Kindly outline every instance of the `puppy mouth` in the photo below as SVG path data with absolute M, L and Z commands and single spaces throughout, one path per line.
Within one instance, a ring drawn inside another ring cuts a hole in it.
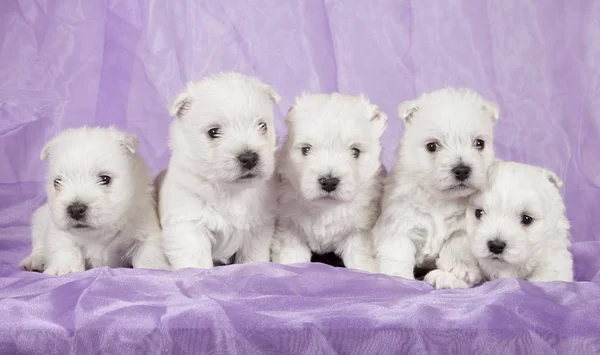
M 88 229 L 92 228 L 90 226 L 84 223 L 78 222 L 74 224 L 73 223 L 72 228 L 80 230 Z
M 473 189 L 473 187 L 468 184 L 461 182 L 461 183 L 454 185 L 445 189 L 446 192 L 457 193 L 462 193 Z
M 253 172 L 249 172 L 240 176 L 237 180 L 240 181 L 245 181 L 253 179 L 257 177 L 259 175 Z

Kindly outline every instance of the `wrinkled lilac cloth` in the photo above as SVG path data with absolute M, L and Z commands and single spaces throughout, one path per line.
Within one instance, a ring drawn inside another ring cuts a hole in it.
M 0 2 L 0 300 L 0 353 L 43 354 L 224 353 L 317 354 L 447 353 L 458 354 L 594 354 L 600 352 L 600 119 L 600 1 L 493 1 L 336 1 L 330 0 L 124 1 L 28 1 L 4 0 Z M 389 126 L 383 138 L 385 165 L 390 168 L 403 129 L 395 111 L 398 103 L 424 92 L 446 86 L 469 86 L 500 105 L 503 114 L 496 127 L 497 156 L 551 168 L 565 180 L 563 191 L 572 225 L 577 283 L 534 283 L 510 280 L 487 283 L 469 290 L 435 291 L 424 283 L 330 267 L 321 264 L 282 266 L 267 263 L 170 272 L 123 269 L 101 269 L 55 278 L 17 270 L 18 261 L 29 252 L 29 216 L 45 200 L 42 183 L 45 167 L 37 158 L 44 142 L 64 128 L 85 125 L 115 125 L 139 135 L 141 152 L 156 173 L 168 163 L 166 104 L 185 83 L 222 70 L 234 70 L 258 76 L 275 87 L 284 99 L 276 109 L 278 133 L 284 134 L 282 117 L 301 91 L 365 93 L 389 115 Z

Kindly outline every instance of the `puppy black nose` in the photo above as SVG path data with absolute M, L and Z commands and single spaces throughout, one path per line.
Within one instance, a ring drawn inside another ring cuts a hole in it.
M 488 241 L 487 244 L 489 251 L 494 254 L 501 254 L 505 248 L 506 247 L 506 243 L 502 241 L 495 239 L 494 240 Z
M 249 170 L 256 166 L 259 160 L 259 156 L 256 152 L 250 151 L 245 151 L 237 157 L 240 163 L 244 169 Z
M 328 177 L 322 177 L 318 179 L 319 184 L 321 185 L 321 189 L 327 192 L 330 192 L 335 191 L 340 181 L 339 179 L 331 176 L 326 176 Z
M 76 203 L 73 203 L 67 207 L 67 212 L 72 219 L 77 220 L 81 220 L 85 215 L 85 213 L 87 209 L 87 205 L 78 202 L 74 202 Z
M 462 181 L 466 180 L 469 176 L 471 171 L 470 167 L 463 164 L 459 164 L 452 169 L 452 172 L 457 180 Z

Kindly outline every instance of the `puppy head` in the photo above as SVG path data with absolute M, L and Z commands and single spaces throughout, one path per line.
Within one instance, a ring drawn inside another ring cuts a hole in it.
M 535 251 L 552 242 L 552 237 L 562 232 L 564 236 L 570 227 L 565 215 L 565 208 L 559 189 L 562 185 L 561 179 L 551 171 L 539 167 L 511 162 L 496 161 L 489 169 L 489 181 L 485 189 L 471 196 L 466 216 L 467 230 L 471 240 L 472 253 L 482 262 L 492 263 L 499 267 L 510 265 L 517 266 L 525 264 Z
M 468 196 L 484 186 L 486 172 L 494 157 L 493 146 L 493 122 L 499 118 L 499 112 L 497 106 L 485 100 L 475 92 L 465 89 L 448 88 L 425 94 L 416 100 L 403 103 L 399 107 L 399 115 L 405 122 L 405 132 L 399 155 L 399 163 L 418 181 L 429 188 L 438 196 L 451 198 Z
M 351 201 L 366 182 L 377 174 L 381 166 L 380 159 L 381 149 L 379 139 L 385 128 L 387 116 L 362 96 L 351 96 L 334 93 L 330 94 L 304 95 L 298 98 L 286 118 L 288 129 L 288 138 L 282 150 L 282 176 L 289 180 L 294 189 L 307 201 Z
M 248 77 L 237 73 L 222 73 L 188 85 L 186 90 L 179 94 L 169 108 L 171 115 L 175 117 L 171 127 L 171 146 L 174 155 L 179 153 L 193 172 L 206 180 L 217 183 L 244 184 L 267 179 L 272 175 L 274 168 L 274 154 L 276 147 L 276 139 L 273 115 L 273 105 L 279 102 L 280 97 L 273 89 L 255 78 Z
M 114 128 L 83 128 L 66 130 L 51 140 L 43 149 L 40 156 L 42 160 L 48 160 L 48 171 L 46 185 L 47 196 L 53 220 L 59 229 L 77 233 L 107 229 L 117 229 L 122 222 L 126 220 L 138 186 L 149 183 L 145 181 L 139 181 L 134 172 L 135 165 L 135 152 L 137 148 L 137 139 Z

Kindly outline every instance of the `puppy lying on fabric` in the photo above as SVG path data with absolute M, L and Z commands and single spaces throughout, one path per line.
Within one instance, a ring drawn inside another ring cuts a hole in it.
M 474 254 L 485 280 L 514 277 L 531 281 L 573 281 L 573 262 L 569 247 L 569 233 L 570 225 L 565 213 L 565 207 L 559 191 L 563 183 L 555 173 L 539 167 L 511 162 L 497 161 L 490 169 L 488 187 L 483 191 L 471 197 L 466 217 L 470 248 L 459 252 Z
M 234 73 L 222 73 L 191 84 L 174 100 L 170 108 L 171 115 L 175 117 L 170 129 L 170 143 L 172 155 L 168 168 L 156 179 L 159 186 L 159 210 L 166 254 L 174 269 L 191 267 L 208 268 L 214 266 L 213 261 L 227 264 L 235 254 L 235 262 L 269 261 L 270 247 L 274 226 L 275 195 L 273 186 L 274 156 L 276 140 L 272 106 L 280 101 L 279 95 L 270 87 L 257 79 Z
M 424 94 L 416 100 L 403 103 L 399 108 L 399 115 L 406 123 L 404 136 L 399 149 L 396 166 L 386 179 L 382 212 L 373 231 L 380 270 L 382 273 L 414 279 L 413 270 L 415 266 L 427 268 L 439 267 L 444 268 L 446 264 L 454 264 L 453 243 L 462 241 L 456 236 L 465 235 L 465 213 L 468 197 L 483 187 L 486 181 L 486 171 L 494 159 L 493 144 L 493 122 L 499 118 L 498 107 L 471 90 L 448 88 Z M 472 270 L 451 270 L 461 277 L 477 277 L 477 267 Z
M 279 203 L 276 229 L 272 250 L 274 262 L 287 264 L 311 261 L 311 252 L 322 254 L 333 252 L 340 256 L 345 267 L 373 272 L 377 270 L 372 243 L 371 229 L 378 215 L 382 186 L 382 170 L 379 138 L 384 130 L 387 116 L 365 98 L 333 93 L 335 94 L 305 95 L 297 99 L 286 119 L 289 128 L 288 137 L 278 156 L 279 192 Z
M 160 231 L 151 182 L 145 162 L 136 153 L 137 139 L 113 128 L 83 128 L 66 130 L 50 141 L 41 151 L 41 160 L 48 159 L 49 163 L 46 187 L 48 202 L 35 211 L 32 218 L 32 253 L 21 262 L 20 266 L 26 270 L 42 271 L 47 274 L 60 275 L 84 270 L 88 267 L 121 267 L 132 266 L 137 268 L 168 269 L 169 265 L 163 252 Z

